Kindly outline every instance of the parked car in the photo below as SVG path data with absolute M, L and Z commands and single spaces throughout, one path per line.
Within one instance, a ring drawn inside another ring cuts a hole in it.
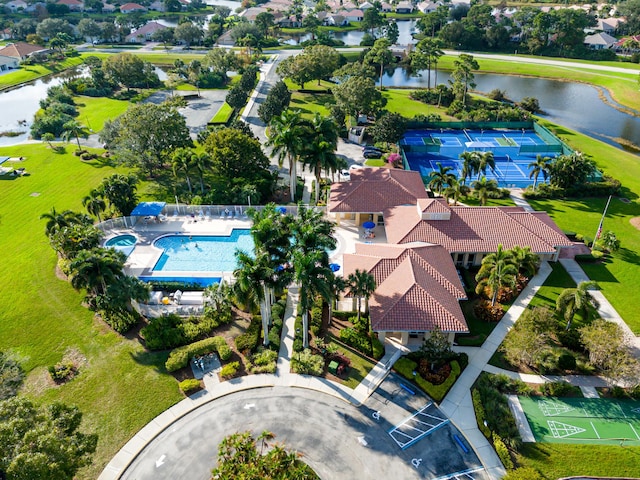
M 369 159 L 372 158 L 379 158 L 382 156 L 382 152 L 377 150 L 367 150 L 363 152 L 364 159 L 365 158 Z
M 382 150 L 376 147 L 370 146 L 366 146 L 363 148 L 363 152 L 371 151 L 375 151 L 381 153 L 382 155 Z
M 363 166 L 356 164 L 349 166 L 349 172 L 353 171 L 354 170 L 358 170 L 364 168 Z
M 339 179 L 342 181 L 349 181 L 350 179 L 350 171 L 348 170 L 341 170 L 339 173 Z

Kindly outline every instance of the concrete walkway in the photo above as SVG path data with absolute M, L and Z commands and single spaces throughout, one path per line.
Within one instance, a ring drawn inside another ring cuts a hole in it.
M 552 382 L 566 382 L 579 387 L 588 387 L 592 388 L 601 387 L 605 387 L 611 385 L 611 381 L 602 377 L 586 375 L 568 375 L 564 376 L 556 375 L 542 375 L 521 373 L 507 370 L 487 364 L 483 369 L 483 371 L 494 374 L 500 374 L 505 375 L 515 380 L 520 380 L 526 383 L 537 384 L 542 384 Z
M 552 270 L 548 263 L 543 262 L 537 275 L 533 277 L 481 347 L 472 349 L 468 348 L 453 348 L 457 351 L 463 351 L 469 354 L 469 364 L 444 399 L 440 406 L 443 411 L 465 435 L 474 447 L 483 464 L 492 478 L 501 478 L 506 473 L 503 466 L 493 448 L 478 428 L 472 402 L 470 390 L 473 384 L 486 366 L 491 357 L 500 345 L 508 332 L 522 313 Z
M 287 299 L 283 322 L 283 328 L 281 334 L 281 341 L 277 364 L 276 375 L 279 376 L 290 374 L 290 362 L 293 351 L 293 346 L 295 334 L 295 324 L 297 308 L 299 298 L 298 291 L 298 287 L 291 286 L 288 291 Z
M 516 206 L 524 208 L 527 211 L 533 211 L 535 210 L 531 207 L 523 196 L 523 190 L 519 188 L 510 189 L 510 197 L 514 202 Z

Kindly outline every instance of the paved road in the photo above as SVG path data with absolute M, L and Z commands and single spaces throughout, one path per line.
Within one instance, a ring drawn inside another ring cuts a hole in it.
M 268 430 L 274 433 L 277 441 L 302 453 L 304 459 L 323 479 L 340 480 L 387 478 L 399 480 L 437 477 L 469 469 L 476 470 L 482 466 L 473 452 L 464 453 L 452 436 L 460 433 L 449 423 L 403 452 L 386 431 L 428 401 L 425 397 L 413 396 L 400 389 L 392 378 L 364 407 L 357 408 L 330 396 L 311 391 L 278 387 L 253 390 L 232 394 L 205 405 L 179 420 L 155 439 L 148 446 L 120 478 L 142 480 L 149 479 L 160 480 L 181 478 L 208 479 L 216 461 L 218 443 L 229 433 L 250 430 L 256 434 Z M 371 414 L 377 411 L 381 413 L 380 420 L 375 420 Z M 485 478 L 480 470 L 474 478 Z

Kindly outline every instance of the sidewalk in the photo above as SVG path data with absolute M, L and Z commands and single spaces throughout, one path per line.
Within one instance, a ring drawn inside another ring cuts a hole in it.
M 523 190 L 519 188 L 510 189 L 510 197 L 514 202 L 516 206 L 521 207 L 527 211 L 533 212 L 534 210 L 528 203 L 522 194 Z
M 280 377 L 285 375 L 290 374 L 290 362 L 293 351 L 293 345 L 295 334 L 295 324 L 298 300 L 298 287 L 292 287 L 289 288 L 283 322 L 283 327 L 281 335 L 281 341 L 277 364 L 276 375 Z

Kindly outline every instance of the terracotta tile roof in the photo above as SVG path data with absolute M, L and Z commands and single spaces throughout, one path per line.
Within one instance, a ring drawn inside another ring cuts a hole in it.
M 12 57 L 21 59 L 33 53 L 47 50 L 47 47 L 20 42 L 18 42 L 9 44 L 2 48 L 0 48 L 0 55 Z
M 428 197 L 421 177 L 418 172 L 384 168 L 365 168 L 351 171 L 351 181 L 332 184 L 329 201 L 329 212 L 348 212 L 381 213 L 387 208 L 397 205 L 416 205 L 417 199 Z
M 408 245 L 357 244 L 355 254 L 345 254 L 343 258 L 345 277 L 357 269 L 367 271 L 375 277 L 377 288 L 369 303 L 372 328 L 376 331 L 431 331 L 437 326 L 444 332 L 467 332 L 468 328 L 458 301 L 466 297 L 450 254 L 442 246 L 421 243 Z
M 416 207 L 399 206 L 390 208 L 384 212 L 384 217 L 387 240 L 391 243 L 406 243 L 420 241 L 441 245 L 450 252 L 488 253 L 496 251 L 498 243 L 509 249 L 515 246 L 530 246 L 535 253 L 554 253 L 557 246 L 570 246 L 571 242 L 552 221 L 545 212 L 528 212 L 519 207 L 483 207 L 447 206 L 444 199 L 438 199 L 442 206 L 449 209 L 451 213 L 450 220 L 423 220 Z

